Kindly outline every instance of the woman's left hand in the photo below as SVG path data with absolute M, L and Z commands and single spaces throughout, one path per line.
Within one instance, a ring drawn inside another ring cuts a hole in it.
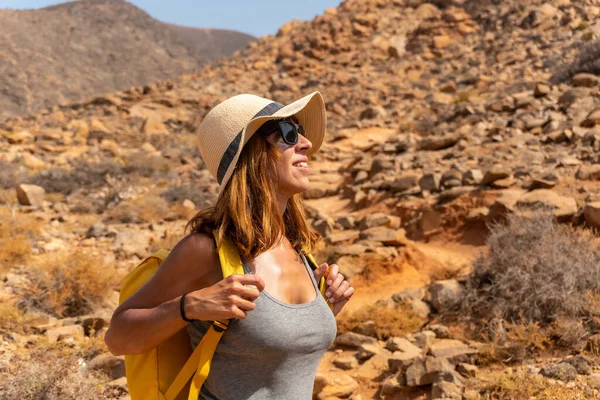
M 329 265 L 325 263 L 313 272 L 318 282 L 324 275 L 326 278 L 326 283 L 327 287 L 326 294 L 327 299 L 333 304 L 333 314 L 337 315 L 354 294 L 355 290 L 339 271 L 339 266 L 336 264 Z

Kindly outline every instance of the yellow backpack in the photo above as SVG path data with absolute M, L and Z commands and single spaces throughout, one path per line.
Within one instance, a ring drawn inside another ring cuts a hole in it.
M 125 356 L 126 377 L 131 400 L 197 400 L 200 389 L 209 373 L 211 360 L 221 337 L 228 327 L 230 320 L 214 321 L 193 352 L 189 336 L 184 328 L 147 353 Z M 123 302 L 138 290 L 152 277 L 169 254 L 169 250 L 161 249 L 145 260 L 127 275 L 122 281 L 119 303 Z M 236 246 L 227 240 L 223 240 L 219 253 L 220 264 L 224 278 L 230 275 L 244 273 L 242 263 Z M 317 269 L 318 265 L 310 253 L 306 257 L 312 269 Z M 325 277 L 319 283 L 320 292 L 324 295 L 326 290 Z M 331 309 L 333 304 L 327 302 Z M 213 232 L 216 241 L 218 236 Z

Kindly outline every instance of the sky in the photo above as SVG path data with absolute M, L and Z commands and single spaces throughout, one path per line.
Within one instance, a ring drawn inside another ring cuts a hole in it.
M 215 0 L 126 0 L 149 13 L 152 17 L 161 21 L 186 26 L 205 28 L 217 28 L 234 30 L 250 34 L 258 37 L 268 34 L 275 34 L 280 26 L 293 19 L 309 20 L 322 13 L 325 9 L 338 6 L 341 0 L 333 0 Z M 39 8 L 64 2 L 53 0 L 0 0 L 0 8 L 23 9 Z

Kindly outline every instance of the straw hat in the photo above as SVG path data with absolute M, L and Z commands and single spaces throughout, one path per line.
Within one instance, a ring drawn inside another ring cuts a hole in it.
M 208 113 L 199 126 L 197 133 L 198 144 L 201 155 L 210 172 L 223 188 L 230 178 L 236 165 L 243 147 L 262 124 L 270 120 L 295 116 L 304 129 L 305 136 L 313 143 L 308 155 L 312 154 L 318 150 L 322 143 L 326 126 L 326 116 L 325 105 L 321 94 L 317 91 L 299 99 L 286 106 L 275 101 L 250 94 L 241 94 L 230 98 L 217 105 Z

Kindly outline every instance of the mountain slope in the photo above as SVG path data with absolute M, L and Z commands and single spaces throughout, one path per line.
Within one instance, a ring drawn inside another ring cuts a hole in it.
M 255 38 L 233 31 L 186 28 L 157 21 L 138 8 L 122 0 L 85 0 L 61 4 L 37 10 L 0 10 L 0 114 L 8 115 L 31 112 L 57 104 L 79 101 L 96 95 L 111 92 L 133 86 L 138 86 L 196 70 L 203 64 L 225 56 L 246 45 Z

